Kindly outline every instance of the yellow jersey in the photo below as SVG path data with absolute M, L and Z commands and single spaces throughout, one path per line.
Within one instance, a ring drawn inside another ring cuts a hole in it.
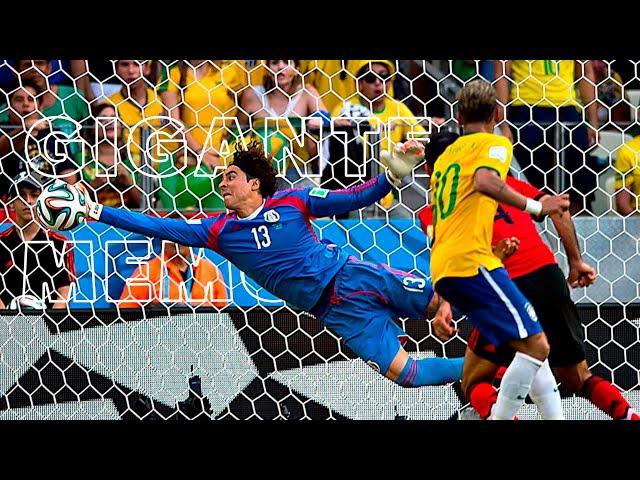
M 488 168 L 497 171 L 501 179 L 505 180 L 512 158 L 512 146 L 507 138 L 490 133 L 475 133 L 462 136 L 449 146 L 437 160 L 431 177 L 434 237 L 431 258 L 432 284 L 445 277 L 470 277 L 478 274 L 480 265 L 490 271 L 503 265 L 493 253 L 491 244 L 494 218 L 498 204 L 495 200 L 476 191 L 474 187 L 474 174 L 480 168 Z
M 241 64 L 236 61 L 221 61 L 218 68 L 211 66 L 203 77 L 196 81 L 192 67 L 187 66 L 184 70 L 184 78 L 181 78 L 179 63 L 170 68 L 168 81 L 163 79 L 159 91 L 167 90 L 176 93 L 181 104 L 181 119 L 187 130 L 200 145 L 205 146 L 208 134 L 211 129 L 212 137 L 208 146 L 216 150 L 220 149 L 222 139 L 228 136 L 228 129 L 233 129 L 233 123 L 229 121 L 214 120 L 221 117 L 236 117 L 238 104 L 236 100 L 238 92 L 248 84 L 248 73 Z
M 615 168 L 615 189 L 618 190 L 625 188 L 632 192 L 635 196 L 640 196 L 640 136 L 636 136 L 631 140 L 623 145 L 618 151 L 614 164 Z
M 160 130 L 164 120 L 152 117 L 158 117 L 165 116 L 164 109 L 162 104 L 157 97 L 154 89 L 146 88 L 146 102 L 143 107 L 138 104 L 125 93 L 121 90 L 107 98 L 107 102 L 114 106 L 117 112 L 117 116 L 124 126 L 123 137 L 124 143 L 128 142 L 129 137 L 133 134 L 131 146 L 131 153 L 133 158 L 140 159 L 139 155 L 141 151 L 141 127 L 147 128 L 152 135 L 155 130 Z M 142 122 L 137 129 L 135 126 Z
M 381 138 L 380 149 L 391 151 L 395 144 L 407 140 L 412 131 L 417 138 L 426 135 L 426 129 L 421 125 L 408 107 L 402 102 L 386 96 L 383 108 L 377 111 L 373 111 L 369 118 L 369 122 L 373 128 L 380 128 L 381 132 Z M 362 106 L 369 108 L 369 103 L 355 98 L 346 103 Z M 335 107 L 331 114 L 332 117 L 339 117 L 344 105 L 340 104 Z
M 329 113 L 338 108 L 357 93 L 356 82 L 356 76 L 360 70 L 367 61 L 359 60 L 300 60 L 300 66 L 299 70 L 304 76 L 304 82 L 313 85 L 317 90 Z M 392 98 L 394 94 L 393 89 L 393 82 L 389 81 L 387 87 L 387 94 Z M 395 73 L 395 67 L 389 66 L 391 73 Z
M 578 106 L 574 84 L 575 80 L 575 60 L 511 60 L 511 78 L 513 82 L 510 93 L 510 99 L 515 107 L 524 105 L 549 107 L 568 106 Z

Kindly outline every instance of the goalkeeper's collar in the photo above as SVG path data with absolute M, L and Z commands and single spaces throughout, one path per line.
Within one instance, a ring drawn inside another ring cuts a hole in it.
M 258 214 L 263 210 L 266 200 L 266 198 L 259 207 L 247 217 L 239 217 L 236 212 L 236 215 L 238 220 L 251 220 L 257 217 Z

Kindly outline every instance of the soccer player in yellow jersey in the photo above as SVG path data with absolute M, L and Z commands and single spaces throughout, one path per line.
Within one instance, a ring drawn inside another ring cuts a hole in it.
M 431 261 L 432 279 L 436 292 L 463 312 L 474 326 L 496 346 L 507 342 L 518 352 L 504 374 L 500 392 L 491 419 L 512 419 L 522 405 L 537 374 L 553 377 L 548 363 L 549 343 L 538 322 L 534 309 L 510 279 L 500 260 L 493 254 L 491 245 L 493 224 L 498 202 L 508 204 L 537 216 L 559 213 L 569 208 L 569 195 L 543 197 L 540 202 L 530 199 L 510 188 L 504 182 L 512 158 L 512 146 L 508 139 L 492 134 L 498 118 L 495 90 L 485 81 L 477 80 L 467 84 L 459 93 L 458 118 L 465 134 L 447 148 L 435 163 L 432 179 L 434 240 Z M 559 395 L 554 382 L 548 382 L 556 397 L 556 413 L 552 418 L 563 418 Z

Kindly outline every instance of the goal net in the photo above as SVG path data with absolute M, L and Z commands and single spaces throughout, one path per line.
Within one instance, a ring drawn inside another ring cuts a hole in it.
M 593 373 L 612 381 L 635 408 L 639 409 L 640 340 L 638 335 L 640 263 L 638 201 L 640 186 L 638 109 L 640 85 L 635 61 L 331 60 L 4 60 L 0 66 L 0 195 L 2 199 L 0 237 L 0 343 L 0 419 L 454 419 L 467 403 L 458 383 L 405 390 L 373 370 L 312 315 L 288 306 L 215 252 L 162 242 L 95 222 L 86 222 L 69 231 L 50 234 L 33 228 L 26 205 L 34 186 L 17 178 L 21 173 L 41 181 L 82 181 L 102 204 L 158 216 L 196 220 L 226 211 L 219 184 L 236 147 L 257 140 L 272 157 L 280 189 L 313 187 L 337 189 L 360 184 L 382 171 L 379 152 L 411 138 L 425 140 L 436 131 L 460 131 L 456 118 L 456 94 L 465 83 L 480 77 L 494 84 L 507 115 L 495 133 L 511 136 L 514 146 L 513 174 L 554 192 L 570 192 L 578 240 L 584 259 L 598 270 L 596 285 L 571 291 L 583 321 L 587 359 Z M 429 178 L 421 166 L 396 190 L 372 206 L 337 217 L 313 219 L 312 224 L 319 239 L 337 244 L 357 258 L 428 277 L 430 248 L 417 216 L 429 199 Z M 414 357 L 463 357 L 471 324 L 462 316 L 455 319 L 459 333 L 445 343 L 436 337 L 427 318 L 397 318 L 409 338 L 404 348 Z M 561 387 L 567 419 L 606 419 L 606 415 Z M 551 221 L 538 226 L 566 272 L 567 258 Z M 535 407 L 527 402 L 518 415 L 522 419 L 538 419 Z

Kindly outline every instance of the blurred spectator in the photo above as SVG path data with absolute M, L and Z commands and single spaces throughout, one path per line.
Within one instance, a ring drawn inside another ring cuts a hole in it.
M 136 166 L 140 166 L 141 159 L 139 155 L 142 151 L 146 151 L 146 141 L 142 138 L 144 129 L 148 135 L 163 125 L 161 117 L 165 115 L 165 111 L 161 102 L 158 98 L 151 82 L 145 78 L 151 73 L 151 62 L 147 60 L 116 60 L 115 65 L 115 73 L 122 85 L 120 91 L 110 96 L 107 102 L 116 109 L 118 118 L 124 125 L 123 143 L 125 146 L 132 134 L 133 136 L 130 150 L 137 162 Z M 141 122 L 141 126 L 132 131 Z
M 445 83 L 437 80 L 426 68 L 430 65 L 429 61 L 424 60 L 422 61 L 411 61 L 409 63 L 406 75 L 411 82 L 411 97 L 408 101 L 408 105 L 416 115 L 430 117 L 435 124 L 440 125 L 453 117 L 452 107 L 445 97 L 443 89 Z M 455 95 L 452 93 L 451 98 Z
M 245 61 L 214 60 L 189 60 L 179 62 L 162 69 L 158 91 L 171 117 L 179 121 L 185 126 L 188 152 L 186 163 L 187 167 L 178 174 L 170 176 L 163 181 L 163 189 L 160 193 L 163 206 L 175 210 L 224 210 L 224 204 L 220 195 L 218 186 L 222 176 L 216 170 L 217 165 L 224 166 L 219 154 L 228 152 L 221 152 L 223 142 L 227 142 L 233 129 L 233 120 L 220 120 L 221 117 L 236 117 L 241 93 L 248 85 L 248 75 Z M 199 155 L 203 155 L 200 171 L 196 170 L 196 160 Z M 164 195 L 162 191 L 167 191 L 170 195 Z M 215 173 L 214 179 L 209 177 Z
M 493 65 L 491 61 L 483 60 L 475 61 L 477 60 L 452 60 L 452 73 L 460 80 L 465 83 L 471 80 L 476 76 L 480 76 L 489 82 L 493 82 Z
M 632 213 L 638 214 L 640 207 L 639 201 L 640 197 L 640 136 L 637 136 L 622 146 L 618 151 L 614 161 L 615 173 L 615 190 L 616 188 L 615 200 L 616 210 L 622 215 L 628 215 Z
M 610 122 L 626 127 L 629 123 L 630 119 L 630 109 L 628 104 L 623 101 L 622 79 L 618 73 L 611 69 L 607 63 L 602 60 L 592 60 L 595 81 L 598 89 L 598 107 L 597 111 L 599 124 L 605 129 Z
M 69 159 L 68 159 L 56 164 L 54 168 L 55 174 L 57 180 L 65 182 L 72 185 L 76 183 L 80 180 L 79 168 L 77 164 L 73 161 Z
M 303 74 L 305 84 L 313 86 L 317 91 L 320 98 L 329 112 L 333 111 L 356 94 L 357 89 L 356 84 L 356 77 L 363 61 L 361 60 L 300 60 L 299 72 Z M 389 83 L 387 86 L 387 94 L 394 98 L 393 84 Z
M 611 68 L 620 75 L 622 82 L 626 89 L 640 89 L 640 78 L 638 74 L 638 67 L 639 59 L 628 59 L 624 60 L 613 60 L 611 63 Z
M 213 128 L 208 147 L 203 156 L 203 163 L 213 172 L 219 161 L 220 148 L 223 140 L 229 135 L 226 127 L 232 128 L 231 123 L 215 120 L 221 117 L 236 117 L 239 103 L 238 94 L 247 84 L 247 73 L 238 63 L 221 60 L 191 60 L 181 61 L 163 70 L 158 88 L 163 102 L 171 116 L 184 124 L 187 132 L 187 143 L 193 157 L 199 156 L 205 145 L 209 131 Z
M 477 75 L 476 61 L 472 60 L 453 60 L 452 73 L 460 80 L 464 83 L 470 80 Z
M 241 110 L 249 118 L 252 130 L 264 136 L 264 124 L 258 121 L 267 117 L 292 119 L 311 116 L 316 117 L 307 121 L 307 128 L 311 132 L 317 132 L 324 122 L 328 123 L 328 113 L 315 88 L 305 83 L 298 69 L 300 64 L 298 60 L 267 60 L 263 84 L 259 86 L 253 86 L 242 95 Z M 268 152 L 278 160 L 282 159 L 282 150 L 285 145 L 290 146 L 294 155 L 302 161 L 297 163 L 301 173 L 310 172 L 309 160 L 315 161 L 318 150 L 318 139 L 308 132 L 304 139 L 304 152 L 297 148 L 299 143 L 291 141 L 302 131 L 299 122 L 291 122 L 292 132 L 287 121 L 274 121 L 267 126 L 266 135 L 262 140 L 268 142 Z M 286 176 L 292 183 L 301 178 L 297 169 L 292 167 L 286 169 Z M 280 134 L 281 141 L 277 143 L 271 138 Z
M 89 86 L 93 96 L 97 102 L 102 102 L 121 89 L 121 81 L 116 75 L 114 65 L 116 61 L 112 60 L 94 58 L 92 59 L 83 61 L 82 68 L 90 72 L 89 81 Z
M 193 263 L 192 254 L 190 247 L 170 242 L 163 242 L 164 255 L 155 258 L 137 268 L 124 288 L 120 298 L 122 308 L 139 308 L 150 303 L 174 302 L 210 306 L 223 307 L 227 305 L 227 294 L 223 278 L 220 272 L 212 262 L 206 258 L 200 258 L 197 265 Z M 208 283 L 212 283 L 212 288 L 207 287 Z M 185 288 L 180 288 L 183 283 Z
M 86 99 L 90 101 L 94 99 L 94 95 L 90 87 L 89 76 L 87 75 L 86 60 L 51 60 L 51 74 L 48 76 L 49 84 L 64 85 L 75 85 L 83 91 Z M 16 60 L 4 60 L 0 67 L 0 89 L 7 90 L 18 82 L 15 72 L 16 66 Z
M 572 60 L 519 60 L 503 61 L 499 60 L 494 63 L 498 104 L 508 105 L 506 116 L 507 122 L 500 125 L 501 133 L 511 140 L 516 139 L 514 146 L 514 156 L 530 183 L 539 188 L 546 187 L 558 193 L 561 186 L 555 183 L 556 166 L 564 156 L 562 164 L 569 174 L 559 171 L 564 178 L 564 190 L 568 190 L 571 197 L 571 213 L 587 213 L 584 209 L 590 210 L 597 184 L 595 171 L 598 167 L 596 159 L 585 152 L 596 143 L 598 125 L 593 66 L 589 60 L 583 63 Z M 577 101 L 574 82 L 578 83 L 582 105 Z M 583 123 L 583 109 L 586 110 L 589 127 Z M 499 107 L 502 116 L 504 111 Z
M 381 125 L 382 135 L 380 149 L 390 150 L 395 143 L 406 141 L 411 130 L 416 134 L 425 134 L 426 130 L 417 120 L 409 108 L 404 103 L 390 97 L 387 90 L 387 86 L 395 72 L 395 64 L 388 60 L 363 60 L 353 66 L 357 67 L 357 95 L 342 104 L 335 107 L 332 116 L 337 117 L 368 116 L 371 125 Z M 388 126 L 389 120 L 398 117 L 407 120 L 395 120 Z M 357 115 L 352 114 L 357 111 Z
M 84 94 L 85 99 L 90 103 L 94 101 L 96 97 L 91 87 L 88 62 L 87 60 L 69 60 L 69 69 L 74 80 L 75 87 L 81 89 Z
M 122 129 L 114 108 L 108 104 L 99 104 L 93 110 L 93 118 L 102 118 L 97 125 L 97 144 L 87 149 L 75 156 L 76 164 L 82 167 L 83 180 L 89 184 L 96 194 L 98 202 L 113 207 L 139 208 L 141 204 L 142 194 L 140 187 L 140 176 L 136 174 L 136 180 L 134 184 L 135 165 L 141 163 L 132 161 L 127 154 L 127 149 L 122 137 Z M 94 138 L 94 130 L 90 129 L 89 134 Z M 118 165 L 114 171 L 113 165 Z M 65 178 L 64 180 L 73 183 Z
M 66 308 L 71 283 L 75 281 L 75 272 L 73 250 L 67 245 L 66 251 L 64 244 L 67 238 L 55 232 L 41 228 L 34 218 L 35 213 L 33 208 L 45 182 L 41 177 L 23 172 L 13 179 L 8 199 L 15 212 L 15 224 L 0 233 L 0 309 L 9 307 L 12 301 L 25 296 L 31 296 L 35 303 L 44 303 L 47 308 Z M 52 298 L 59 301 L 53 302 L 43 297 L 43 285 L 47 285 Z M 64 255 L 63 267 L 58 266 L 57 260 Z
M 264 73 L 265 60 L 236 60 L 241 68 L 243 68 L 248 74 L 248 85 L 258 85 L 262 84 Z
M 82 91 L 72 86 L 52 84 L 49 79 L 52 67 L 50 60 L 16 60 L 16 67 L 19 74 L 21 83 L 27 82 L 37 85 L 38 89 L 37 104 L 37 109 L 43 117 L 54 117 L 59 116 L 69 118 L 58 118 L 52 120 L 53 127 L 63 132 L 71 138 L 77 138 L 81 133 L 73 121 L 82 124 L 89 116 L 88 104 Z M 8 112 L 0 107 L 0 124 L 6 124 L 8 120 Z M 71 153 L 77 152 L 81 147 L 76 143 L 70 143 L 68 147 Z M 7 145 L 0 142 L 0 156 L 7 152 Z
M 41 90 L 39 85 L 28 79 L 23 81 L 23 86 L 14 89 L 8 94 L 9 106 L 5 130 L 3 130 L 1 138 L 6 147 L 7 152 L 0 159 L 0 199 L 6 196 L 11 185 L 11 179 L 21 172 L 35 169 L 38 173 L 52 176 L 56 173 L 52 161 L 56 164 L 67 159 L 68 153 L 66 146 L 62 148 L 57 140 L 61 140 L 65 137 L 60 131 L 51 125 L 55 123 L 42 118 L 38 111 L 36 98 Z M 26 136 L 30 130 L 30 139 Z
M 395 64 L 388 60 L 362 60 L 355 64 L 357 83 L 357 94 L 340 106 L 336 107 L 332 113 L 332 117 L 367 117 L 369 124 L 373 127 L 380 127 L 381 137 L 378 145 L 380 150 L 391 150 L 395 144 L 407 140 L 411 131 L 417 136 L 426 134 L 426 130 L 417 120 L 409 108 L 402 102 L 394 99 L 389 96 L 387 89 L 395 72 Z M 390 208 L 397 193 L 395 189 L 380 202 L 385 208 Z M 342 121 L 338 120 L 335 125 L 341 126 L 345 125 Z M 332 163 L 336 160 L 330 157 L 328 161 Z M 349 179 L 355 181 L 357 177 Z

